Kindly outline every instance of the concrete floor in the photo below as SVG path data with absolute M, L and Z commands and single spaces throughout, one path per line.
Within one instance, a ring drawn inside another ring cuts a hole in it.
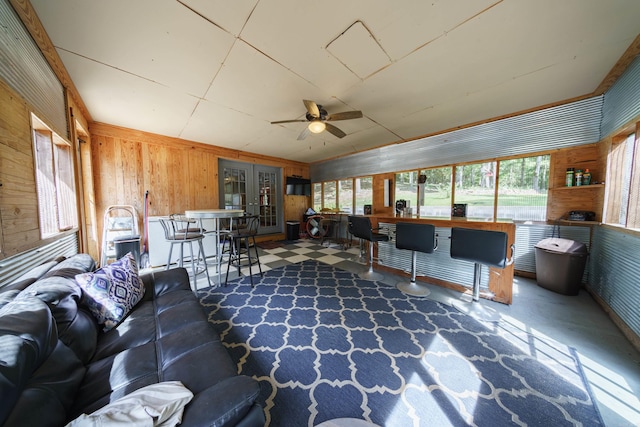
M 640 426 L 640 353 L 636 350 L 604 311 L 584 289 L 576 296 L 565 296 L 540 287 L 533 280 L 517 277 L 514 279 L 513 304 L 509 305 L 483 300 L 473 303 L 470 296 L 433 285 L 425 284 L 431 292 L 428 298 L 455 306 L 462 311 L 483 320 L 498 320 L 523 330 L 543 341 L 553 340 L 575 349 L 606 426 L 617 427 Z M 348 249 L 349 254 L 337 254 L 339 247 L 335 244 L 332 248 L 335 257 L 331 263 L 340 268 L 357 273 L 367 270 L 358 257 L 358 248 Z M 271 251 L 260 249 L 262 259 L 271 261 L 274 268 L 280 265 L 277 259 L 279 249 Z M 384 272 L 383 283 L 394 286 L 400 281 L 406 281 L 407 277 Z M 232 272 L 229 279 L 237 278 L 237 272 Z M 299 254 L 307 253 L 310 247 L 305 247 Z M 317 249 L 317 242 L 308 244 Z M 211 271 L 213 283 L 215 272 Z M 262 264 L 268 270 L 270 266 Z

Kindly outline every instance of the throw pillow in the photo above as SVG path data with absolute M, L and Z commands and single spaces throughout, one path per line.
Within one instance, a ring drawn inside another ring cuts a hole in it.
M 138 275 L 138 268 L 132 253 L 127 253 L 124 257 L 112 263 L 93 272 L 80 274 L 75 277 L 77 283 L 83 290 L 84 297 L 83 301 L 99 324 L 103 324 L 105 332 L 116 326 L 143 297 L 145 289 L 143 284 Z

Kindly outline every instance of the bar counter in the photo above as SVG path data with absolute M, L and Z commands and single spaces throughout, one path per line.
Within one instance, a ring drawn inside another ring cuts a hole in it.
M 413 216 L 375 215 L 369 216 L 374 227 L 382 227 L 382 233 L 386 229 L 392 238 L 388 243 L 381 242 L 378 246 L 378 256 L 380 260 L 377 264 L 377 268 L 395 273 L 404 273 L 410 270 L 411 258 L 411 251 L 395 249 L 395 224 L 399 222 L 426 223 L 435 225 L 438 236 L 438 249 L 432 254 L 418 253 L 418 280 L 470 294 L 473 284 L 474 263 L 453 259 L 449 256 L 451 228 L 456 227 L 505 232 L 508 237 L 508 248 L 515 244 L 516 232 L 516 225 L 511 222 L 490 222 L 459 219 L 435 219 Z M 512 304 L 514 268 L 513 263 L 503 269 L 485 266 L 482 267 L 481 287 L 480 297 L 507 304 Z M 509 249 L 506 256 L 510 259 L 513 255 Z

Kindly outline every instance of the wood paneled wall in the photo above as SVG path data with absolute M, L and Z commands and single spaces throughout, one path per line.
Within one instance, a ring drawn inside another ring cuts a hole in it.
M 604 143 L 584 145 L 575 148 L 559 150 L 551 154 L 550 187 L 547 208 L 547 218 L 549 222 L 565 217 L 568 211 L 575 210 L 588 210 L 596 213 L 596 221 L 601 221 L 604 201 L 604 186 L 596 183 L 604 182 L 606 175 L 606 153 L 603 157 L 602 147 Z M 570 167 L 584 170 L 588 168 L 591 172 L 593 185 L 578 187 L 566 187 L 566 169 Z
M 0 233 L 0 259 L 7 257 L 39 245 L 40 241 L 34 159 L 32 145 L 30 110 L 25 101 L 0 79 Z
M 89 128 L 90 133 L 94 191 L 98 230 L 102 230 L 102 219 L 105 209 L 112 205 L 133 205 L 138 213 L 141 228 L 144 209 L 144 193 L 149 190 L 149 216 L 158 216 L 181 212 L 190 209 L 219 208 L 218 171 L 218 159 L 222 158 L 249 163 L 281 167 L 283 172 L 283 178 L 289 175 L 309 176 L 309 168 L 307 164 L 214 146 L 94 122 Z M 308 198 L 284 196 L 284 220 L 301 218 L 309 202 Z

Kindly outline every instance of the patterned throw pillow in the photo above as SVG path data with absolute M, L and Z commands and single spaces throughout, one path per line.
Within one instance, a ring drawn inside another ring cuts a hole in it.
M 138 267 L 132 253 L 127 253 L 124 257 L 96 271 L 75 276 L 76 281 L 83 290 L 84 296 L 84 302 L 92 314 L 97 319 L 99 324 L 103 324 L 105 332 L 116 326 L 143 297 L 145 289 L 138 275 Z

